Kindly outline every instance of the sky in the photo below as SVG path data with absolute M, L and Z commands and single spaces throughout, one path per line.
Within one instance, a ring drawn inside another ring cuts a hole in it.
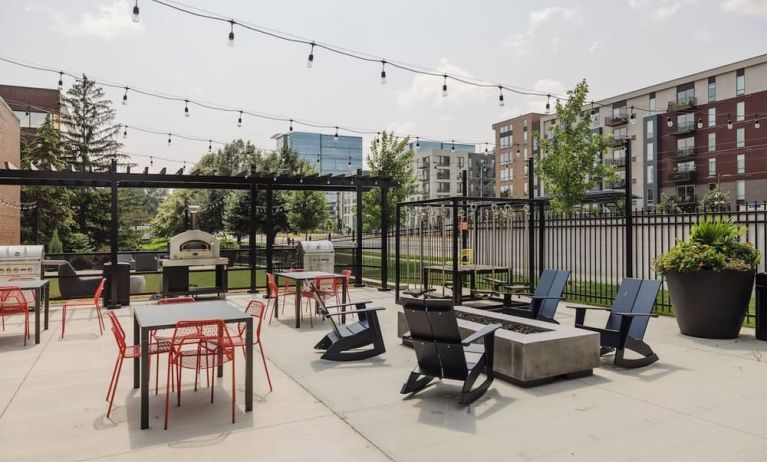
M 284 33 L 422 67 L 546 93 L 563 94 L 585 77 L 596 100 L 767 52 L 767 0 L 611 0 L 553 1 L 489 0 L 470 2 L 453 0 L 323 1 L 298 0 L 275 2 L 183 0 L 185 4 Z M 492 123 L 530 111 L 543 112 L 546 97 L 523 97 L 505 92 L 505 107 L 498 106 L 498 90 L 476 88 L 449 81 L 448 98 L 441 97 L 442 79 L 387 68 L 387 85 L 380 84 L 381 63 L 363 63 L 316 49 L 313 68 L 307 68 L 308 46 L 284 42 L 242 29 L 235 29 L 235 48 L 227 47 L 228 25 L 189 16 L 147 0 L 138 0 L 142 16 L 138 25 L 131 21 L 132 0 L 0 0 L 0 55 L 95 78 L 187 98 L 293 118 L 372 130 L 395 130 L 398 134 L 480 143 L 493 141 Z M 115 105 L 119 124 L 222 141 L 243 138 L 264 149 L 274 149 L 273 134 L 288 131 L 286 123 L 244 117 L 242 127 L 237 127 L 237 114 L 225 114 L 191 106 L 190 117 L 184 117 L 184 105 L 130 93 L 127 106 L 121 104 L 122 90 L 106 90 Z M 167 137 L 130 131 L 123 143 L 125 152 L 168 158 L 177 162 L 155 160 L 154 166 L 178 169 L 183 161 L 194 162 L 208 151 L 208 143 L 177 140 L 168 148 Z M 0 63 L 0 83 L 55 88 L 59 76 Z M 372 137 L 362 139 L 366 152 Z M 146 158 L 134 158 L 139 165 L 146 165 Z

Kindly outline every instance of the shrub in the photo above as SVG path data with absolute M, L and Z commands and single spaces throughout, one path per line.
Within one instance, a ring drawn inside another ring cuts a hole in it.
M 745 228 L 729 220 L 716 220 L 708 218 L 700 221 L 692 227 L 690 236 L 687 242 L 678 241 L 676 246 L 655 261 L 655 269 L 660 274 L 666 274 L 670 272 L 690 273 L 705 270 L 712 270 L 719 271 L 723 270 L 746 271 L 754 269 L 760 261 L 761 253 L 748 242 L 740 242 L 739 237 L 745 234 Z
M 63 246 L 62 242 L 59 237 L 57 229 L 54 229 L 48 246 L 48 254 L 59 254 L 63 253 Z

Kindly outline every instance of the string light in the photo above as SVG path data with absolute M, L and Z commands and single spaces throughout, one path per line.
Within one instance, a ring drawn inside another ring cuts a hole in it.
M 168 147 L 170 147 L 172 143 L 171 136 L 170 132 L 168 135 L 168 142 L 167 140 Z
M 380 76 L 381 76 L 381 80 L 380 81 L 382 85 L 385 85 L 387 83 L 386 76 L 385 68 L 386 62 L 387 61 L 383 60 L 381 61 L 382 65 L 382 68 Z
M 313 50 L 314 52 L 315 43 L 311 42 L 310 54 L 309 54 L 306 65 L 307 65 L 307 68 L 313 68 L 314 58 Z
M 127 130 L 128 126 L 126 125 L 125 124 L 123 134 L 123 138 L 126 139 L 127 137 Z
M 594 106 L 595 106 L 595 103 L 592 99 L 591 104 L 591 115 L 595 115 L 596 113 Z
M 754 127 L 757 129 L 761 128 L 760 127 L 760 123 L 758 113 L 754 116 L 756 117 L 755 120 Z
M 336 127 L 336 130 L 334 136 L 334 141 L 337 142 L 339 138 L 338 129 L 338 127 Z
M 504 105 L 503 87 L 500 85 L 498 86 L 499 90 L 499 107 L 503 107 Z
M 58 90 L 61 91 L 63 90 L 63 71 L 62 71 L 60 72 L 59 73 L 58 86 Z
M 239 116 L 237 123 L 237 127 L 242 127 L 242 117 L 243 111 L 241 110 L 240 109 Z
M 209 147 L 208 151 L 209 153 L 212 152 L 212 140 L 209 140 Z
M 699 117 L 697 124 L 697 128 L 700 129 L 704 128 L 703 127 L 703 122 L 702 118 Z
M 671 117 L 669 115 L 667 118 L 667 126 L 669 127 L 673 127 L 673 121 Z
M 230 20 L 230 31 L 228 35 L 228 41 L 227 43 L 229 47 L 233 47 L 235 46 L 234 25 L 235 24 L 234 20 Z
M 122 98 L 122 105 L 127 105 L 128 97 L 128 91 L 129 89 L 126 85 L 124 94 Z
M 486 141 L 485 146 L 484 152 L 487 153 L 488 153 L 488 144 Z
M 451 142 L 451 152 L 455 152 L 455 143 L 453 139 Z
M 548 114 L 550 113 L 550 101 L 551 95 L 549 94 L 547 94 L 547 102 L 545 108 L 545 113 Z
M 416 150 L 420 149 L 420 143 L 419 138 L 420 137 L 416 136 L 416 146 L 415 144 Z
M 139 8 L 137 0 L 136 1 L 132 10 L 132 21 L 135 23 L 139 23 L 140 19 Z
M 292 132 L 293 130 L 293 119 L 290 119 L 289 131 Z
M 150 156 L 150 166 L 153 166 L 153 156 Z
M 447 97 L 448 96 L 447 87 L 447 74 L 443 74 L 444 80 L 442 88 L 442 95 L 443 97 Z
M 636 124 L 636 115 L 634 110 L 634 106 L 632 105 L 631 107 L 630 122 L 633 126 L 634 125 Z
M 185 100 L 185 104 L 184 113 L 185 117 L 189 117 L 189 113 L 188 100 Z
M 728 115 L 727 128 L 731 130 L 733 128 L 732 119 L 731 121 L 731 116 L 728 112 Z

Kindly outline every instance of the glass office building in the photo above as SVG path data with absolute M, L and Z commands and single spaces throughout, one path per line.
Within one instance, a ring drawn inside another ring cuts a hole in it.
M 356 136 L 344 136 L 340 135 L 336 138 L 331 134 L 326 134 L 294 131 L 289 133 L 281 133 L 273 136 L 277 143 L 277 149 L 281 149 L 285 144 L 297 152 L 300 158 L 311 164 L 320 175 L 328 174 L 339 175 L 355 172 L 362 167 L 362 137 Z M 327 193 L 331 216 L 336 217 L 335 208 L 337 201 L 337 193 Z

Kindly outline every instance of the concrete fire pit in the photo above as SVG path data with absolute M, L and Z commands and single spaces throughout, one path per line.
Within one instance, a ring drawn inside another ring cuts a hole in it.
M 494 369 L 500 378 L 524 387 L 534 386 L 549 382 L 559 378 L 574 378 L 591 375 L 594 368 L 599 367 L 599 334 L 585 330 L 466 307 L 455 307 L 458 318 L 458 325 L 462 335 L 466 336 L 481 328 L 483 324 L 460 318 L 467 315 L 474 318 L 478 316 L 487 318 L 488 324 L 495 322 L 517 324 L 511 327 L 527 333 L 521 333 L 503 328 L 496 331 Z M 398 337 L 402 337 L 408 330 L 404 314 L 401 310 L 398 314 Z M 410 346 L 408 342 L 403 340 L 403 344 Z

